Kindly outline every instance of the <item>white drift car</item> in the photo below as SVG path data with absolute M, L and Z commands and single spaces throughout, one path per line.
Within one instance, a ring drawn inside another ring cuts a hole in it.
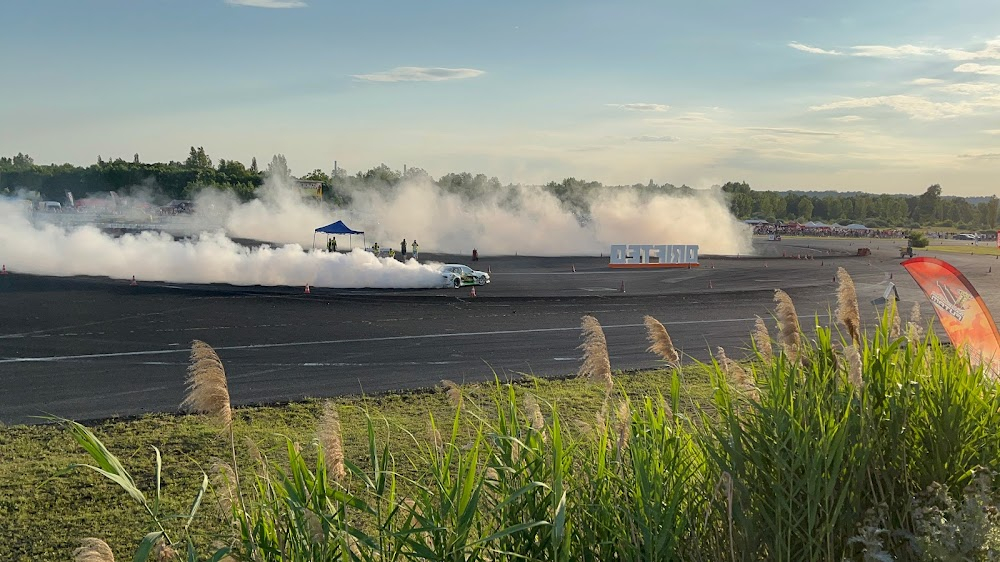
M 459 264 L 445 264 L 441 270 L 444 286 L 458 288 L 469 285 L 477 285 L 481 286 L 490 283 L 490 275 L 486 272 L 474 270 L 467 266 Z

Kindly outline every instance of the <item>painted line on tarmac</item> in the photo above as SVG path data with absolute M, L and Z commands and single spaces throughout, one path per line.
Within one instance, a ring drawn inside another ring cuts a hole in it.
M 240 350 L 250 350 L 306 346 L 395 341 L 464 337 L 472 337 L 553 332 L 578 331 L 580 326 L 567 327 L 452 333 L 420 334 L 414 335 L 310 341 L 224 346 L 214 347 L 217 351 Z M 189 353 L 189 348 L 173 349 L 70 355 L 39 357 L 5 358 L 0 359 L 0 364 L 15 363 L 50 362 L 107 358 L 150 356 L 183 353 Z M 711 320 L 691 320 L 664 322 L 664 326 L 749 322 L 755 321 L 757 316 L 750 318 L 723 319 Z M 613 329 L 645 327 L 644 323 L 604 325 L 603 330 Z M 800 315 L 799 318 L 813 318 L 817 315 Z M 823 318 L 829 315 L 818 315 Z

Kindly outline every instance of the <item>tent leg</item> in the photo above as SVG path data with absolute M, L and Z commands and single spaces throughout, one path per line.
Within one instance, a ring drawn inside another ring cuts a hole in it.
M 315 250 L 315 232 L 314 232 L 312 244 L 312 250 Z

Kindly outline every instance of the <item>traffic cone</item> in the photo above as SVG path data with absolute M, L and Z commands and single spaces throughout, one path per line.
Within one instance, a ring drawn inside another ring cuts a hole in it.
M 477 296 L 475 287 L 472 287 L 470 291 L 470 297 L 474 298 Z
M 0 275 L 8 275 L 8 270 L 7 272 L 6 268 L 4 263 L 2 266 L 2 269 L 0 269 Z
M 491 274 L 491 270 L 490 266 L 488 266 L 488 270 L 487 273 L 490 274 Z
M 311 294 L 311 291 L 310 286 L 307 282 L 305 285 L 304 292 L 304 294 Z
M 576 271 L 575 264 L 573 264 L 572 267 L 572 272 L 575 273 Z
M 709 288 L 712 289 L 714 288 L 712 280 L 710 278 L 709 283 Z
M 894 273 L 890 272 L 889 277 L 890 280 L 894 279 L 893 278 L 893 274 Z
M 620 286 L 619 292 L 624 293 L 625 293 L 625 284 L 623 279 Z
M 130 285 L 131 286 L 137 286 L 137 282 L 135 277 L 133 274 L 132 279 Z

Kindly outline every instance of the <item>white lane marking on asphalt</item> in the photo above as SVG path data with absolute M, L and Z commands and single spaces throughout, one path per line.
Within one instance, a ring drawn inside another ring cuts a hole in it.
M 460 337 L 473 337 L 499 335 L 572 331 L 580 330 L 579 326 L 566 327 L 455 333 L 420 334 L 414 335 L 310 341 L 224 346 L 215 347 L 216 351 L 237 350 L 246 350 L 355 343 L 430 339 Z M 187 348 L 123 352 L 39 357 L 6 358 L 0 359 L 0 363 L 54 362 L 69 360 L 141 356 L 181 353 L 189 353 Z M 756 316 L 751 318 L 720 319 L 714 320 L 687 320 L 662 323 L 667 326 L 725 323 L 751 322 L 756 320 Z M 625 328 L 645 327 L 644 323 L 622 324 L 602 326 L 603 330 Z M 828 317 L 827 313 L 819 315 L 799 315 L 800 318 Z
M 578 357 L 554 357 L 553 360 L 556 361 L 577 361 L 581 359 Z

